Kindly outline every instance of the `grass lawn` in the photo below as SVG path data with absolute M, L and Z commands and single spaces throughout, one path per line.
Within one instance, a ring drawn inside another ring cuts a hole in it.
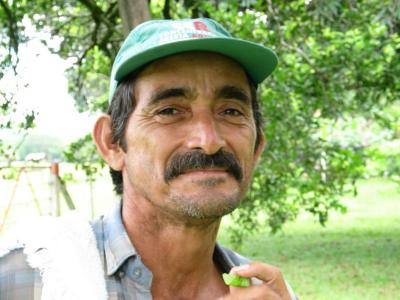
M 303 215 L 296 221 L 286 226 L 283 232 L 276 235 L 269 234 L 266 230 L 247 240 L 240 251 L 247 256 L 257 260 L 265 261 L 280 267 L 285 276 L 301 299 L 336 300 L 356 299 L 369 300 L 400 299 L 400 190 L 396 184 L 380 179 L 372 179 L 360 183 L 358 197 L 346 197 L 344 200 L 349 209 L 347 214 L 332 214 L 326 227 L 322 227 L 309 216 Z M 226 240 L 222 233 L 221 240 Z

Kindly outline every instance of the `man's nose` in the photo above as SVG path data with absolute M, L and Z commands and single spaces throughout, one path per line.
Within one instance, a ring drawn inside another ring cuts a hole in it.
M 216 153 L 222 148 L 226 146 L 226 142 L 221 134 L 220 129 L 220 125 L 216 119 L 213 112 L 206 110 L 202 110 L 204 111 L 194 113 L 191 122 L 190 131 L 188 135 L 187 142 L 187 147 L 190 149 L 202 150 L 206 154 L 210 155 Z

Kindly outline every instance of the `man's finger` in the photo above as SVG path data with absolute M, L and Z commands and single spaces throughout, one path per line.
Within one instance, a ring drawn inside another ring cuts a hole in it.
M 232 268 L 230 273 L 245 277 L 255 277 L 261 280 L 266 283 L 270 283 L 277 280 L 284 279 L 279 269 L 273 266 L 264 263 L 256 262 L 252 262 L 252 263 Z
M 264 263 L 256 262 L 251 262 L 253 263 L 232 268 L 230 273 L 245 277 L 252 277 L 261 281 L 258 283 L 252 283 L 255 284 L 264 284 L 272 289 L 276 293 L 284 300 L 291 299 L 289 292 L 287 288 L 281 272 L 278 268 Z

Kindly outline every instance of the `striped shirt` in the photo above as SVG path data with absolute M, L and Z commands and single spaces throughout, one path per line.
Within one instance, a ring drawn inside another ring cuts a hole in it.
M 153 275 L 151 271 L 142 263 L 140 255 L 137 253 L 130 240 L 121 219 L 121 205 L 119 204 L 107 215 L 98 219 L 91 224 L 95 235 L 106 282 L 106 286 L 109 300 L 143 300 L 152 299 L 151 292 L 151 287 Z M 0 300 L 41 300 L 42 284 L 41 277 L 39 271 L 30 267 L 27 263 L 23 249 L 16 249 L 0 258 Z M 228 272 L 234 266 L 240 265 L 249 262 L 249 260 L 228 249 L 222 247 L 217 243 L 214 253 L 214 260 L 222 272 Z M 292 299 L 296 299 L 294 295 Z

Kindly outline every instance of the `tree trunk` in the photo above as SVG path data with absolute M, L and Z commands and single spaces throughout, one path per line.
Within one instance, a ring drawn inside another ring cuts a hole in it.
M 150 11 L 149 7 L 148 0 L 118 0 L 119 10 L 123 25 L 124 31 L 124 35 L 127 36 L 132 29 L 141 23 L 151 19 Z

